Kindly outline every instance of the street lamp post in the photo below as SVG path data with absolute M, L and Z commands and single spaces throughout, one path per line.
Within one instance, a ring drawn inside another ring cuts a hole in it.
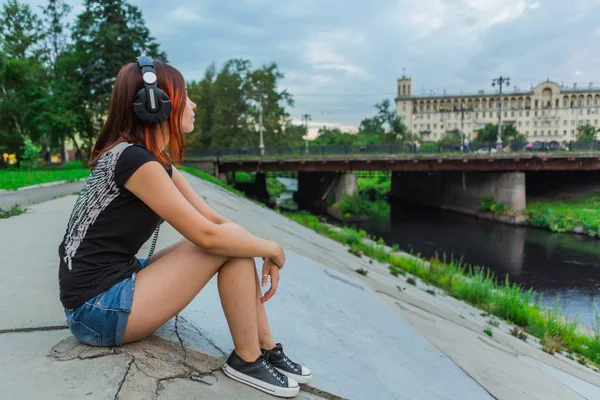
M 495 78 L 492 82 L 492 86 L 499 85 L 498 120 L 497 146 L 497 152 L 501 152 L 503 148 L 501 133 L 501 117 L 503 105 L 502 94 L 502 89 L 503 85 L 509 86 L 510 82 L 508 77 L 504 77 L 500 76 L 499 78 Z
M 260 138 L 259 151 L 261 156 L 265 155 L 264 154 L 264 149 L 263 128 L 263 113 L 262 98 L 260 98 L 258 103 L 259 105 L 259 109 L 260 113 L 259 118 L 259 132 Z
M 306 113 L 302 115 L 302 119 L 304 120 L 305 124 L 305 154 L 308 154 L 308 121 L 311 120 L 311 115 L 307 113 Z

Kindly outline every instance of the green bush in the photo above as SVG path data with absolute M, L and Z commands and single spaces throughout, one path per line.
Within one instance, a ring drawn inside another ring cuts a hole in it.
M 418 151 L 420 153 L 437 153 L 438 151 L 438 145 L 434 142 L 424 142 L 419 146 Z
M 481 202 L 480 209 L 482 211 L 491 211 L 492 209 L 492 207 L 495 203 L 493 196 L 487 196 L 483 197 Z

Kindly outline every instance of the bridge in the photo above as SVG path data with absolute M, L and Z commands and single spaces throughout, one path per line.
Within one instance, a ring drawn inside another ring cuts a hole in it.
M 392 184 L 391 197 L 471 213 L 476 212 L 484 197 L 492 196 L 496 202 L 504 204 L 515 211 L 523 211 L 527 202 L 527 195 L 536 195 L 548 192 L 584 191 L 600 182 L 600 142 L 574 142 L 543 151 L 528 151 L 527 144 L 509 144 L 509 151 L 495 152 L 495 144 L 471 146 L 472 152 L 467 153 L 454 146 L 441 147 L 424 152 L 411 145 L 331 146 L 304 148 L 283 147 L 266 148 L 261 156 L 258 149 L 223 149 L 191 150 L 186 153 L 186 165 L 204 170 L 226 181 L 228 175 L 235 180 L 235 172 L 249 172 L 256 173 L 255 191 L 266 194 L 266 172 L 298 172 L 298 190 L 296 199 L 300 205 L 322 211 L 332 202 L 326 199 L 331 196 L 334 202 L 338 201 L 345 195 L 351 195 L 357 192 L 356 171 L 384 171 L 392 174 Z

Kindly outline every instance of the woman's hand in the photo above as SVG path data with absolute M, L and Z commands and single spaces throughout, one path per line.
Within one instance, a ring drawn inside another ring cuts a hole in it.
M 269 290 L 260 298 L 261 303 L 264 303 L 270 299 L 276 292 L 279 280 L 279 271 L 280 267 L 273 262 L 271 258 L 264 258 L 262 270 L 262 287 L 265 287 L 267 284 L 269 275 L 271 278 L 271 286 Z
M 283 248 L 280 244 L 274 242 L 275 248 L 271 256 L 271 261 L 275 264 L 281 269 L 284 265 L 286 261 L 286 257 Z

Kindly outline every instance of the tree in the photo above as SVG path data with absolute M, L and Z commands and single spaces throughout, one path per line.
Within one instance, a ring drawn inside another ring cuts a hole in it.
M 346 133 L 348 132 L 343 132 L 338 128 L 330 128 L 324 127 L 318 130 L 317 138 L 312 141 L 312 144 L 318 146 L 328 146 L 351 145 L 358 144 L 359 138 L 356 134 Z
M 91 111 L 78 122 L 77 130 L 82 137 L 87 148 L 91 147 L 106 115 L 113 85 L 118 72 L 126 63 L 135 62 L 136 57 L 143 54 L 150 56 L 157 60 L 166 61 L 166 55 L 160 49 L 145 24 L 141 11 L 135 6 L 124 0 L 85 0 L 85 9 L 77 18 L 72 35 L 74 43 L 73 48 L 78 65 L 71 79 L 79 80 L 78 85 L 84 92 L 82 99 L 86 108 Z
M 197 107 L 195 111 L 196 119 L 194 130 L 187 138 L 187 145 L 191 148 L 206 148 L 210 147 L 212 139 L 215 102 L 216 101 L 213 91 L 213 87 L 216 75 L 216 68 L 213 62 L 206 70 L 203 78 L 200 82 L 193 81 L 188 84 L 188 97 L 195 103 Z
M 461 131 L 457 129 L 456 129 L 446 132 L 446 133 L 442 139 L 438 141 L 438 143 L 443 144 L 448 144 L 450 145 L 455 144 L 459 144 L 461 143 L 462 135 Z
M 483 128 L 478 130 L 474 141 L 480 143 L 496 143 L 497 139 L 498 125 L 489 123 Z M 505 145 L 511 142 L 527 142 L 527 136 L 518 132 L 514 125 L 510 124 L 503 124 L 501 134 L 502 140 Z
M 381 139 L 385 136 L 385 130 L 383 126 L 383 121 L 377 116 L 369 118 L 363 119 L 360 124 L 359 127 L 358 137 L 361 144 L 377 144 L 381 143 Z
M 598 130 L 595 126 L 590 124 L 579 126 L 577 136 L 577 141 L 592 141 L 596 140 L 596 135 L 598 131 Z
M 20 161 L 24 136 L 39 137 L 39 127 L 31 120 L 32 112 L 30 105 L 44 90 L 45 71 L 42 63 L 43 51 L 38 42 L 43 39 L 43 34 L 40 30 L 40 20 L 32 11 L 29 5 L 19 3 L 15 0 L 10 0 L 4 4 L 0 10 L 0 140 L 4 147 L 4 152 L 15 153 Z

